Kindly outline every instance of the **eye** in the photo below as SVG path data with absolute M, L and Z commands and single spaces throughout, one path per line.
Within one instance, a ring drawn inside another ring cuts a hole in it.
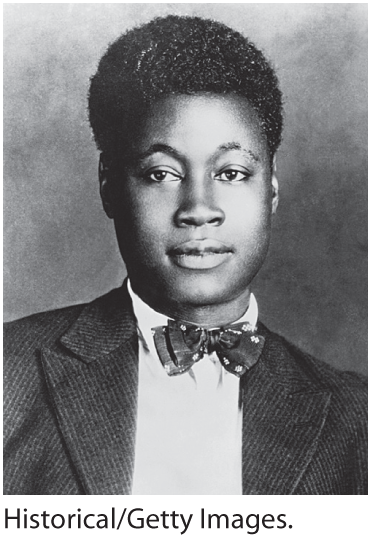
M 247 170 L 241 171 L 242 170 L 232 169 L 232 168 L 223 171 L 215 176 L 215 179 L 222 181 L 231 182 L 236 182 L 248 179 L 251 175 Z
M 176 172 L 164 169 L 158 169 L 156 170 L 148 171 L 144 176 L 146 180 L 150 181 L 161 182 L 165 182 L 178 181 L 182 179 L 182 177 L 178 174 Z

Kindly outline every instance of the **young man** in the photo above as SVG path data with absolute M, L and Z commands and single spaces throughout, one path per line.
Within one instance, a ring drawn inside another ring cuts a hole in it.
M 122 287 L 88 304 L 40 314 L 9 324 L 6 330 L 6 419 L 4 475 L 7 494 L 366 494 L 365 382 L 358 374 L 337 371 L 305 354 L 258 322 L 257 303 L 250 286 L 268 251 L 271 219 L 279 200 L 274 157 L 280 142 L 282 127 L 281 95 L 275 74 L 260 52 L 242 36 L 221 24 L 201 19 L 170 16 L 129 31 L 110 46 L 92 80 L 89 97 L 90 122 L 101 154 L 99 171 L 102 202 L 107 215 L 114 220 L 118 243 L 129 274 Z

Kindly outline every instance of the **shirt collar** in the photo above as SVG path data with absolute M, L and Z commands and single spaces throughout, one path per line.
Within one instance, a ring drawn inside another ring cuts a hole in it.
M 163 326 L 167 325 L 168 317 L 154 310 L 143 301 L 140 298 L 132 289 L 130 281 L 128 278 L 127 283 L 128 291 L 131 298 L 135 317 L 136 317 L 138 334 L 145 348 L 153 354 L 157 355 L 152 334 L 152 328 L 163 325 Z M 258 318 L 258 307 L 256 299 L 253 293 L 250 294 L 249 306 L 243 316 L 234 323 L 247 322 L 255 330 Z

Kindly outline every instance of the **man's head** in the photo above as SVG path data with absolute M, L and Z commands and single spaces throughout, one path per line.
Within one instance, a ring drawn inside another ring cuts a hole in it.
M 100 174 L 102 200 L 107 214 L 114 219 L 119 246 L 135 291 L 152 307 L 170 316 L 207 325 L 224 324 L 240 316 L 248 303 L 250 283 L 263 263 L 269 244 L 271 214 L 277 206 L 277 185 L 274 173 L 274 155 L 280 141 L 282 125 L 281 96 L 274 73 L 260 52 L 241 35 L 220 24 L 196 18 L 165 17 L 129 32 L 114 43 L 100 62 L 97 74 L 93 77 L 90 94 L 90 118 L 98 146 L 102 152 Z
M 131 136 L 131 132 L 151 104 L 162 96 L 172 94 L 194 95 L 198 93 L 235 94 L 247 99 L 258 115 L 262 131 L 267 140 L 270 157 L 274 155 L 281 141 L 282 123 L 282 98 L 275 73 L 261 52 L 241 34 L 218 22 L 192 17 L 168 16 L 164 18 L 157 18 L 146 24 L 126 32 L 111 45 L 100 61 L 97 72 L 92 78 L 89 96 L 89 115 L 98 148 L 108 156 L 118 157 L 122 154 L 123 146 Z

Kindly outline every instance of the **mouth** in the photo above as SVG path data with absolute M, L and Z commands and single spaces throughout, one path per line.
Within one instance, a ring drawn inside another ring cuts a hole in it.
M 226 262 L 231 256 L 233 251 L 232 248 L 219 241 L 210 239 L 205 239 L 201 240 L 193 240 L 185 242 L 174 248 L 167 253 L 174 263 L 180 267 L 188 269 L 199 270 L 205 270 L 214 268 Z

